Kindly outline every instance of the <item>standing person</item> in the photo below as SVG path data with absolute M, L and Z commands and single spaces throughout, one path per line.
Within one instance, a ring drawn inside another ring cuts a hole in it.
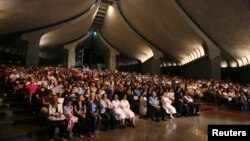
M 175 91 L 174 97 L 175 99 L 174 107 L 175 106 L 177 112 L 177 116 L 180 117 L 182 116 L 183 110 L 183 96 L 181 90 L 182 89 L 178 86 Z
M 240 95 L 239 100 L 241 108 L 241 111 L 244 112 L 248 111 L 248 108 L 249 104 L 247 100 L 247 98 L 243 91 L 240 93 Z
M 121 101 L 121 107 L 126 116 L 127 119 L 129 119 L 132 127 L 135 128 L 135 116 L 134 112 L 130 109 L 130 105 L 127 99 L 127 97 L 128 96 L 124 95 L 122 100 Z

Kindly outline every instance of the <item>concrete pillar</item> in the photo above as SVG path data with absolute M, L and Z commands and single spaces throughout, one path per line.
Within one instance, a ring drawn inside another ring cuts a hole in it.
M 204 33 L 203 32 L 190 18 L 180 6 L 176 1 L 177 0 L 171 0 L 172 3 L 175 8 L 178 12 L 189 25 L 204 41 L 208 50 L 209 60 L 208 62 L 211 62 L 208 64 L 210 64 L 208 69 L 210 69 L 206 71 L 210 72 L 210 76 L 208 77 L 219 80 L 221 79 L 221 66 L 220 68 L 221 55 L 219 47 L 215 45 L 213 41 Z M 197 68 L 197 72 L 199 69 L 200 68 Z
M 26 57 L 25 66 L 38 66 L 39 62 L 39 56 L 40 48 L 39 43 L 43 33 L 41 32 L 34 32 L 30 33 L 22 35 L 22 39 L 28 41 L 28 47 L 26 53 Z
M 67 66 L 68 68 L 75 67 L 75 62 L 76 64 L 75 59 L 75 55 L 76 57 L 75 50 L 76 48 L 79 43 L 85 40 L 89 37 L 89 32 L 87 35 L 80 39 L 71 43 L 65 45 L 64 48 L 65 49 L 69 50 L 68 51 L 68 57 Z
M 116 64 L 117 66 L 116 61 L 116 56 L 119 55 L 119 52 L 118 52 L 110 47 L 109 50 L 109 54 L 107 60 L 107 67 L 109 71 L 115 71 L 116 69 Z
M 211 64 L 210 62 L 211 68 L 211 78 L 213 79 L 220 80 L 221 78 L 221 58 L 219 55 L 218 57 L 211 59 L 210 60 Z
M 95 48 L 99 51 L 103 51 L 102 49 L 106 50 L 104 51 L 105 53 L 107 49 L 108 50 L 108 54 L 107 52 L 108 55 L 104 54 L 102 55 L 106 57 L 103 58 L 106 58 L 107 69 L 110 71 L 115 71 L 116 69 L 117 64 L 116 61 L 116 56 L 120 54 L 119 51 L 118 51 L 104 39 L 100 33 L 100 31 L 96 31 L 98 32 L 97 36 L 98 34 L 98 38 L 97 42 L 101 43 L 99 44 L 97 44 L 97 48 Z M 101 48 L 102 47 L 104 48 Z
M 157 74 L 161 74 L 161 60 L 159 60 L 163 57 L 163 53 L 154 48 L 151 48 L 154 54 L 154 56 L 148 60 L 146 62 L 142 63 L 141 70 L 141 72 L 146 73 Z
M 151 58 L 142 64 L 141 68 L 141 72 L 144 73 L 159 74 L 161 74 L 161 66 L 160 68 L 161 63 L 160 59 L 156 59 L 153 57 Z
M 75 49 L 77 45 L 76 43 L 70 43 L 72 44 L 68 44 L 63 47 L 68 50 L 68 55 L 67 64 L 67 68 L 75 67 Z

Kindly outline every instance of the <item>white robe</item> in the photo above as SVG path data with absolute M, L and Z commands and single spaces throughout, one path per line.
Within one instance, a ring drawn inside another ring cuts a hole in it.
M 126 116 L 122 109 L 121 108 L 121 104 L 119 100 L 112 100 L 112 105 L 113 103 L 114 110 L 116 117 L 118 120 L 125 119 L 126 117 Z
M 130 109 L 130 105 L 128 101 L 129 100 L 121 100 L 121 105 L 122 109 L 125 114 L 127 119 L 135 117 L 135 116 L 134 112 Z
M 175 114 L 176 112 L 175 106 L 174 108 L 171 104 L 172 103 L 170 99 L 168 97 L 162 96 L 161 100 L 163 108 L 166 110 L 166 113 L 171 114 Z

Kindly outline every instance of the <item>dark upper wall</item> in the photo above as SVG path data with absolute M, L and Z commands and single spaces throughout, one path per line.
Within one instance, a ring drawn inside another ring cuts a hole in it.
M 230 80 L 238 82 L 241 82 L 250 83 L 250 66 L 244 66 L 246 67 L 238 68 L 230 68 L 222 69 L 222 79 L 225 80 Z

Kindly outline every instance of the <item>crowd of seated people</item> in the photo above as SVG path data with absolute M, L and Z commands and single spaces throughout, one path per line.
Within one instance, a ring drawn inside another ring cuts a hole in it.
M 104 70 L 85 68 L 74 68 L 68 69 L 61 67 L 39 67 L 1 66 L 6 73 L 5 85 L 8 90 L 14 90 L 11 92 L 17 92 L 21 90 L 25 90 L 27 102 L 35 107 L 34 113 L 36 114 L 40 112 L 49 117 L 51 131 L 58 127 L 60 130 L 60 137 L 64 139 L 66 134 L 71 137 L 73 132 L 81 137 L 85 135 L 92 137 L 99 127 L 105 130 L 114 129 L 118 126 L 122 127 L 126 126 L 127 121 L 131 127 L 135 127 L 135 111 L 140 113 L 140 117 L 152 118 L 155 121 L 166 120 L 166 116 L 172 119 L 175 117 L 199 115 L 199 103 L 195 102 L 196 98 L 200 98 L 211 99 L 216 98 L 218 103 L 226 105 L 233 102 L 238 104 L 242 111 L 249 111 L 250 93 L 250 87 L 246 85 L 241 85 L 237 83 L 211 80 L 195 80 L 182 78 L 174 76 L 158 75 L 145 74 L 125 72 L 111 72 Z M 51 140 L 54 132 L 50 132 Z

